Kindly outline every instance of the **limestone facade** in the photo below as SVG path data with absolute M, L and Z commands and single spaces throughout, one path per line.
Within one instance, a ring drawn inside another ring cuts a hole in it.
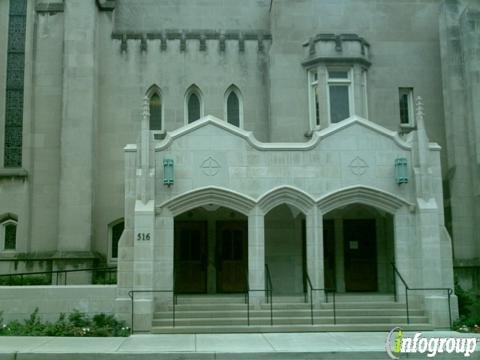
M 333 277 L 339 290 L 346 290 L 343 275 L 345 219 L 376 219 L 377 291 L 392 292 L 389 259 L 394 261 L 411 286 L 453 286 L 453 264 L 465 286 L 475 286 L 479 254 L 478 160 L 479 92 L 479 4 L 472 0 L 379 1 L 361 0 L 247 0 L 158 1 L 138 0 L 25 0 L 23 91 L 20 163 L 12 167 L 5 160 L 11 147 L 7 135 L 13 126 L 7 93 L 12 90 L 9 78 L 18 49 L 11 49 L 13 26 L 12 6 L 23 0 L 0 0 L 0 50 L 0 88 L 0 257 L 1 272 L 60 267 L 90 266 L 102 256 L 108 264 L 118 264 L 118 313 L 127 314 L 127 292 L 132 289 L 171 288 L 174 270 L 174 224 L 187 216 L 215 222 L 207 213 L 210 206 L 219 206 L 218 217 L 230 210 L 247 223 L 249 287 L 264 287 L 266 261 L 277 284 L 285 278 L 294 293 L 303 291 L 302 276 L 307 271 L 316 287 L 325 286 L 325 225 L 330 219 L 336 234 L 330 245 L 336 249 Z M 396 182 L 395 160 L 406 159 L 408 183 Z M 140 299 L 146 328 L 155 303 L 146 295 Z M 16 226 L 14 249 L 5 248 L 8 223 Z M 229 103 L 230 94 L 235 92 L 238 126 L 232 125 Z M 191 94 L 198 99 L 198 120 L 189 124 Z M 161 116 L 160 129 L 150 130 L 151 116 Z M 114 239 L 123 220 L 124 230 L 117 250 Z M 173 171 L 173 184 L 165 184 L 166 171 Z M 214 292 L 217 284 L 206 279 L 208 291 Z M 152 108 L 151 99 L 155 93 L 161 106 Z M 138 234 L 150 234 L 150 240 L 137 241 Z M 426 294 L 426 302 L 435 302 L 436 294 Z M 170 169 L 164 165 L 164 160 L 174 160 Z M 290 242 L 282 242 L 282 234 L 289 234 Z M 424 99 L 417 107 L 414 100 L 420 95 Z M 206 259 L 215 262 L 211 251 Z

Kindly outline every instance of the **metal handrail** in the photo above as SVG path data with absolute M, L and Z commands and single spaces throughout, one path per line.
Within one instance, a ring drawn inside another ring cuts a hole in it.
M 251 289 L 249 285 L 248 274 L 248 270 L 245 270 L 246 285 L 245 298 L 245 302 L 247 306 L 247 325 L 250 326 L 250 292 L 264 292 L 267 299 L 267 303 L 270 303 L 270 324 L 273 325 L 273 308 L 272 289 L 267 289 L 267 283 L 271 281 L 270 273 L 267 265 L 266 271 L 267 275 L 266 276 L 266 289 Z
M 72 272 L 95 271 L 102 271 L 109 274 L 109 280 L 110 278 L 110 274 L 116 272 L 117 268 L 115 267 L 105 267 L 103 268 L 92 268 L 60 270 L 39 271 L 35 272 L 14 273 L 4 274 L 0 274 L 0 277 L 7 277 L 11 278 L 14 276 L 19 276 L 23 280 L 23 276 L 34 275 L 46 275 L 50 274 L 51 275 L 56 274 L 56 286 L 59 282 L 59 274 L 64 274 L 64 285 L 67 285 L 67 274 Z M 106 278 L 104 275 L 104 285 L 106 282 Z
M 268 264 L 265 264 L 265 271 L 266 277 L 265 275 L 266 285 L 266 292 L 267 302 L 268 300 L 268 290 L 270 293 L 270 302 L 269 300 L 270 308 L 270 323 L 272 327 L 273 325 L 273 284 L 271 279 L 271 275 Z
M 176 300 L 176 295 L 173 289 L 171 290 L 131 290 L 127 293 L 130 298 L 131 302 L 131 334 L 135 333 L 134 332 L 134 297 L 135 293 L 172 293 L 172 306 L 173 304 L 172 311 L 172 327 L 175 327 L 175 320 L 176 322 L 175 313 L 175 307 L 177 299 Z
M 328 292 L 331 292 L 333 301 L 332 303 L 333 317 L 333 324 L 336 325 L 336 289 L 332 288 L 314 288 L 313 286 L 310 278 L 307 271 L 305 271 L 304 274 L 305 279 L 308 286 L 310 290 L 310 307 L 311 325 L 314 325 L 313 299 L 313 292 L 316 291 L 323 291 L 325 295 L 326 303 L 328 303 Z M 305 291 L 305 302 L 308 302 L 307 297 L 308 289 L 306 293 Z
M 248 270 L 247 268 L 244 272 L 245 278 L 245 283 L 246 285 L 245 290 L 246 288 L 245 295 L 245 302 L 247 306 L 247 326 L 251 325 L 250 324 L 250 290 L 248 274 Z
M 448 308 L 449 318 L 449 323 L 451 327 L 452 325 L 451 302 L 451 296 L 453 293 L 453 289 L 446 287 L 431 287 L 415 288 L 409 287 L 407 283 L 396 267 L 394 262 L 391 262 L 391 267 L 392 265 L 393 271 L 394 293 L 395 301 L 397 301 L 396 280 L 396 276 L 398 276 L 403 284 L 405 289 L 406 312 L 407 324 L 410 324 L 409 306 L 409 302 L 408 291 L 447 291 Z

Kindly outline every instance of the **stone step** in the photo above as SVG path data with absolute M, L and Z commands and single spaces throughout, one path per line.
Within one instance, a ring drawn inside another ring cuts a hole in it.
M 227 304 L 244 303 L 245 299 L 245 294 L 204 294 L 200 295 L 177 295 L 177 304 L 222 304 Z
M 342 324 L 332 325 L 328 324 L 320 325 L 287 325 L 261 326 L 257 325 L 253 326 L 242 325 L 232 326 L 221 326 L 211 327 L 210 325 L 204 326 L 178 326 L 174 327 L 168 326 L 156 326 L 152 327 L 151 333 L 160 334 L 167 334 L 180 333 L 189 334 L 212 333 L 268 333 L 291 332 L 354 332 L 377 331 L 390 331 L 393 324 L 373 323 L 371 324 Z M 424 331 L 433 330 L 433 327 L 427 323 L 410 324 L 400 323 L 394 326 L 401 326 L 403 331 Z
M 175 305 L 176 311 L 187 311 L 210 310 L 241 310 L 246 308 L 246 304 L 244 302 L 232 303 L 208 303 L 179 304 Z M 405 309 L 405 304 L 397 302 L 336 302 L 336 309 Z M 301 302 L 289 303 L 276 303 L 274 300 L 273 305 L 273 309 L 310 309 L 310 304 Z M 156 306 L 155 311 L 172 311 L 173 305 L 169 304 L 165 306 Z M 325 309 L 329 309 L 333 308 L 333 303 L 329 302 L 330 303 L 323 303 L 313 306 L 316 308 Z M 259 305 L 261 309 L 270 309 L 270 304 L 263 303 Z M 416 305 L 410 304 L 411 309 Z M 251 309 L 253 309 L 253 305 L 251 305 Z
M 233 326 L 246 325 L 247 323 L 246 313 L 244 317 L 236 318 L 176 318 L 175 322 L 176 326 L 209 326 L 213 327 L 229 325 Z M 397 324 L 406 322 L 405 316 L 378 316 L 374 317 L 368 316 L 357 316 L 353 317 L 349 316 L 336 316 L 336 324 L 373 324 L 377 323 L 388 324 Z M 275 325 L 306 325 L 311 324 L 311 317 L 282 317 L 274 316 L 273 321 Z M 250 325 L 269 325 L 271 321 L 269 317 L 260 317 L 250 318 Z M 318 317 L 313 319 L 315 324 L 333 324 L 333 317 Z M 428 323 L 427 316 L 410 316 L 410 324 L 423 323 Z M 170 326 L 172 323 L 172 319 L 154 319 L 152 323 L 155 326 Z
M 388 294 L 366 293 L 357 293 L 353 294 L 347 293 L 336 293 L 335 296 L 337 302 L 390 302 L 390 301 L 394 302 L 394 294 Z M 333 295 L 329 293 L 327 298 L 332 299 Z
M 175 318 L 201 318 L 205 317 L 216 318 L 246 317 L 246 309 L 238 310 L 200 310 L 194 311 L 186 310 L 178 311 L 176 308 Z M 337 309 L 336 312 L 337 316 L 405 316 L 405 309 Z M 285 317 L 291 316 L 294 317 L 310 317 L 311 309 L 274 309 L 274 316 Z M 168 311 L 161 311 L 154 313 L 154 319 L 172 319 L 172 310 Z M 269 316 L 269 309 L 260 310 L 250 309 L 250 317 L 258 317 Z M 333 311 L 330 309 L 324 309 L 322 310 L 314 310 L 313 312 L 314 316 L 331 316 Z M 420 309 L 410 309 L 410 316 L 424 316 L 424 311 Z

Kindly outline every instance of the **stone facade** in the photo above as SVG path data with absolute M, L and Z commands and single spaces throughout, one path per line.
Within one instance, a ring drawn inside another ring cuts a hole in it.
M 8 51 L 0 51 L 0 249 L 0 271 L 10 272 L 28 269 L 87 267 L 103 256 L 109 264 L 118 263 L 117 313 L 127 315 L 129 289 L 171 288 L 174 269 L 174 223 L 189 216 L 207 221 L 212 238 L 215 216 L 201 213 L 210 206 L 222 207 L 215 214 L 223 218 L 228 208 L 248 223 L 248 273 L 250 288 L 264 287 L 266 261 L 271 266 L 274 283 L 286 282 L 293 292 L 303 292 L 302 277 L 306 270 L 317 288 L 325 285 L 324 225 L 331 219 L 335 233 L 332 245 L 336 250 L 333 277 L 339 290 L 344 290 L 344 219 L 376 219 L 377 291 L 392 292 L 389 261 L 393 259 L 411 286 L 453 286 L 452 257 L 463 285 L 475 287 L 479 264 L 478 149 L 479 106 L 478 3 L 472 0 L 379 1 L 359 0 L 247 0 L 158 1 L 136 0 L 27 0 L 26 6 L 21 167 L 6 166 L 8 116 Z M 0 0 L 0 49 L 9 49 L 12 4 L 20 0 Z M 161 103 L 161 129 L 149 130 L 151 95 L 157 94 Z M 334 91 L 348 103 L 346 119 L 334 124 Z M 139 311 L 147 329 L 154 303 L 151 296 L 139 296 Z M 227 123 L 229 93 L 237 94 L 239 128 Z M 395 180 L 395 160 L 406 159 L 409 183 L 399 185 Z M 188 124 L 189 102 L 191 93 L 198 95 L 200 120 Z M 16 224 L 16 243 L 14 249 L 5 248 L 5 224 Z M 409 123 L 402 123 L 399 91 L 408 91 Z M 164 185 L 164 160 L 173 160 L 174 184 Z M 115 224 L 125 221 L 117 258 L 113 241 Z M 423 294 L 432 312 L 437 311 L 436 294 Z M 138 234 L 151 234 L 148 241 L 136 241 Z M 415 115 L 415 97 L 424 98 Z M 207 280 L 208 291 L 215 292 L 216 284 Z M 206 259 L 215 262 L 211 251 Z

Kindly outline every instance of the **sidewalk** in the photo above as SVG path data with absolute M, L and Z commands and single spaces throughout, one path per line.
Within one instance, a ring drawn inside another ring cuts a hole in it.
M 54 360 L 97 360 L 110 359 L 146 360 L 183 359 L 233 360 L 242 359 L 255 360 L 280 359 L 284 360 L 323 359 L 355 359 L 359 360 L 388 359 L 385 349 L 386 333 L 380 332 L 348 333 L 276 333 L 254 334 L 197 334 L 151 335 L 135 335 L 128 338 L 84 338 L 50 337 L 0 337 L 0 360 L 19 360 L 23 359 Z M 426 337 L 480 337 L 470 334 L 461 334 L 449 331 L 423 332 Z M 434 357 L 441 359 L 480 359 L 480 344 L 476 352 L 467 358 L 460 354 L 444 354 Z M 427 354 L 409 354 L 409 359 L 425 359 Z M 398 358 L 406 358 L 405 353 Z M 406 335 L 412 335 L 407 331 Z

